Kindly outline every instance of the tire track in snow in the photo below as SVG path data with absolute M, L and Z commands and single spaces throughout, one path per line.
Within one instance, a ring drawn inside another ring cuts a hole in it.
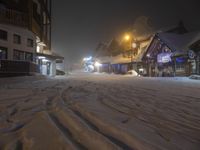
M 71 109 L 73 113 L 89 126 L 90 128 L 102 135 L 107 139 L 121 148 L 121 149 L 126 150 L 135 150 L 129 146 L 121 141 L 117 139 L 116 138 L 106 134 L 100 131 L 98 127 L 93 123 L 84 117 L 81 113 L 76 110 L 73 110 Z
M 60 122 L 56 116 L 52 114 L 49 114 L 50 119 L 53 121 L 56 126 L 60 131 L 61 132 L 62 132 L 67 139 L 79 150 L 87 150 L 87 148 L 75 139 L 72 134 L 70 130 Z
M 93 123 L 84 117 L 79 111 L 75 110 L 71 109 L 73 108 L 68 107 L 68 109 L 70 109 L 74 114 L 75 115 L 83 122 L 89 126 L 90 128 L 91 129 L 98 133 L 108 140 L 112 143 L 116 145 L 121 149 L 126 150 L 135 150 L 132 148 L 128 145 L 116 138 L 108 134 L 106 134 L 99 130 L 99 128 Z M 60 93 L 62 94 L 60 94 L 62 99 L 61 100 L 62 104 L 66 106 L 67 106 L 67 100 L 65 100 L 65 96 L 64 95 L 67 95 L 68 91 L 69 93 L 71 89 L 72 91 L 72 88 L 67 88 L 69 89 L 63 90 L 64 91 Z M 65 94 L 64 93 L 65 91 Z
M 122 149 L 117 145 L 109 140 L 99 133 L 91 128 L 90 127 L 87 123 L 80 119 L 71 109 L 66 108 L 62 107 L 64 108 L 59 108 L 60 111 L 54 111 L 51 113 L 49 113 L 50 117 L 50 119 L 54 122 L 56 127 L 60 130 L 61 134 L 64 134 L 66 138 L 70 140 L 73 145 L 77 147 L 78 145 L 78 149 L 91 149 L 91 150 L 95 149 L 99 150 L 104 149 L 114 150 L 118 150 Z M 131 149 L 126 149 L 129 150 Z

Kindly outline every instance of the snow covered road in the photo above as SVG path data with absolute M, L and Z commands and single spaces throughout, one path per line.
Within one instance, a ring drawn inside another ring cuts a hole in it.
M 68 77 L 47 78 L 39 77 L 30 77 L 6 79 L 0 79 L 0 149 L 4 149 L 8 150 L 13 149 L 43 150 L 78 149 L 104 150 L 108 149 L 145 150 L 200 150 L 200 82 L 184 78 L 147 78 L 116 75 L 92 74 L 83 74 L 73 74 Z

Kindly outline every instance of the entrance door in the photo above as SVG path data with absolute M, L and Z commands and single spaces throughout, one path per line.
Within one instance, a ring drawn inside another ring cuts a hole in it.
M 47 67 L 47 75 L 50 75 L 50 71 L 51 63 L 49 62 L 46 63 Z

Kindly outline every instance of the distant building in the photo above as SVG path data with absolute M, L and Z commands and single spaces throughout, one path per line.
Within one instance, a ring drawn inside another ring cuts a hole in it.
M 0 0 L 0 59 L 1 63 L 0 68 L 0 72 L 12 72 L 21 73 L 23 72 L 27 74 L 32 73 L 39 72 L 45 75 L 49 75 L 54 76 L 56 73 L 55 65 L 56 67 L 56 60 L 59 59 L 63 60 L 64 58 L 53 54 L 51 50 L 51 0 Z M 31 66 L 23 70 L 18 69 L 20 65 L 22 66 L 28 64 Z
M 145 74 L 146 72 L 144 69 L 142 59 L 143 56 L 147 47 L 151 40 L 151 37 L 144 37 L 142 40 L 142 38 L 139 40 L 135 42 L 136 46 L 137 47 L 128 50 L 124 50 L 119 46 L 113 46 L 114 48 L 113 48 L 114 50 L 111 51 L 115 53 L 113 53 L 109 52 L 108 50 L 104 48 L 104 51 L 108 51 L 102 54 L 108 54 L 106 55 L 97 55 L 96 58 L 97 61 L 102 64 L 99 69 L 100 72 L 104 72 L 120 74 L 126 74 L 128 71 L 133 69 L 134 70 L 141 73 L 141 74 Z M 112 40 L 111 43 L 108 47 L 112 44 Z M 117 48 L 118 49 L 114 49 L 115 48 Z M 122 49 L 119 49 L 120 48 Z

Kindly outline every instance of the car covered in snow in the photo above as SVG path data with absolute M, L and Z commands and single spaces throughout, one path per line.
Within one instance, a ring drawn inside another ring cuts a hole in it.
M 126 75 L 139 76 L 139 74 L 134 70 L 129 70 L 126 74 Z

